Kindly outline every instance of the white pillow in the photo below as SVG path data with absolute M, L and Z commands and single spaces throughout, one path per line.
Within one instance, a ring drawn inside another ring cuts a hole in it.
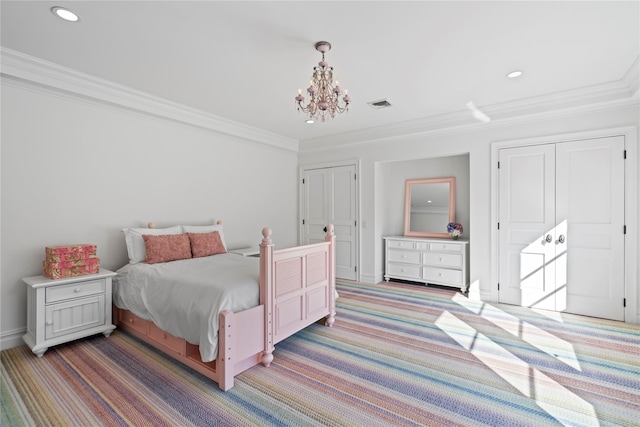
M 217 225 L 195 226 L 182 226 L 182 231 L 185 233 L 210 233 L 218 230 L 219 236 L 226 251 L 227 249 L 226 243 L 225 241 L 223 232 L 223 228 L 222 224 L 215 224 Z
M 182 234 L 182 227 L 178 226 L 174 226 L 162 229 L 146 228 L 126 228 L 122 229 L 125 235 L 125 240 L 130 263 L 133 264 L 145 261 L 146 257 L 146 250 L 144 240 L 141 235 L 159 235 Z

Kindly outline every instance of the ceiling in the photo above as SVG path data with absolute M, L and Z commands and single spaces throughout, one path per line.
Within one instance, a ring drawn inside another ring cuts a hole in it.
M 478 124 L 464 105 L 471 101 L 497 121 L 513 112 L 524 113 L 540 99 L 556 101 L 578 94 L 593 93 L 615 86 L 623 96 L 637 95 L 637 87 L 629 83 L 628 75 L 636 76 L 640 51 L 640 1 L 557 2 L 487 1 L 323 1 L 317 2 L 299 1 L 13 1 L 1 0 L 1 46 L 17 51 L 220 117 L 302 142 L 333 138 L 379 127 L 383 129 L 456 117 L 465 122 Z M 325 55 L 342 87 L 347 88 L 353 101 L 349 112 L 324 123 L 306 124 L 304 114 L 297 112 L 293 100 L 299 88 L 304 89 L 321 55 L 313 47 L 318 40 L 330 41 L 332 49 Z M 69 7 L 82 18 L 76 23 L 63 22 L 49 11 L 55 5 Z M 375 110 L 366 103 L 387 98 L 393 107 Z M 508 79 L 504 75 L 517 68 L 525 73 L 519 79 Z

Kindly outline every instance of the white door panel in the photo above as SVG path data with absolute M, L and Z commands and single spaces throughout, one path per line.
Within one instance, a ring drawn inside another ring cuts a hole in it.
M 357 276 L 356 265 L 357 260 L 356 191 L 356 180 L 355 165 L 306 170 L 303 174 L 303 210 L 302 215 L 304 223 L 302 237 L 302 244 L 324 241 L 326 224 L 333 224 L 336 241 L 336 277 L 344 279 L 356 280 Z
M 557 216 L 560 221 L 566 218 L 567 227 L 564 244 L 558 244 L 558 251 L 566 252 L 567 270 L 558 272 L 559 278 L 567 283 L 567 300 L 566 311 L 619 320 L 624 320 L 624 295 L 624 141 L 623 137 L 612 137 L 558 144 L 556 148 L 557 176 Z
M 553 168 L 555 167 L 554 148 L 551 144 L 538 146 L 500 150 L 500 244 L 500 301 L 513 304 L 549 309 L 555 308 L 555 278 L 553 273 L 555 250 L 545 239 L 552 231 L 555 226 L 555 206 L 547 201 L 554 199 L 555 193 Z

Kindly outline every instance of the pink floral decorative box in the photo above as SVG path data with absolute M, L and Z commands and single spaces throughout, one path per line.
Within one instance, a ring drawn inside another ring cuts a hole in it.
M 99 260 L 97 257 L 96 245 L 84 244 L 78 244 L 76 245 L 55 246 L 45 247 L 45 259 L 43 262 L 43 270 L 46 277 L 55 279 L 58 278 L 71 277 L 88 274 L 94 274 L 99 272 Z
M 86 261 L 91 261 L 91 263 L 83 262 L 74 266 L 72 262 L 54 263 L 50 263 L 46 261 L 43 261 L 43 276 L 53 279 L 72 277 L 89 274 L 95 274 L 99 272 L 100 269 L 99 258 L 94 258 Z M 65 265 L 64 267 L 60 265 Z

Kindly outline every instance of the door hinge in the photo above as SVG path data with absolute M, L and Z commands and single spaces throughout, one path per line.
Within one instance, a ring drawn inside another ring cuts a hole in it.
M 623 307 L 626 307 L 626 298 L 623 298 Z
M 498 161 L 497 164 L 497 168 L 500 169 L 500 161 Z
M 357 272 L 357 266 L 354 266 L 354 271 Z
M 498 221 L 497 225 L 497 229 L 500 230 L 500 224 Z
M 305 221 L 303 218 L 302 223 L 304 225 L 305 225 Z
M 497 286 L 498 292 L 500 289 L 500 284 L 498 281 Z
M 358 175 L 354 174 L 354 180 L 357 180 L 357 176 Z
M 357 226 L 357 222 L 358 221 L 354 220 L 354 226 Z
M 305 184 L 305 180 L 304 177 L 302 180 L 302 184 Z
M 623 158 L 626 159 L 627 159 L 627 150 L 624 150 L 623 153 Z
M 626 234 L 627 230 L 627 226 L 625 224 L 623 227 L 623 234 Z

